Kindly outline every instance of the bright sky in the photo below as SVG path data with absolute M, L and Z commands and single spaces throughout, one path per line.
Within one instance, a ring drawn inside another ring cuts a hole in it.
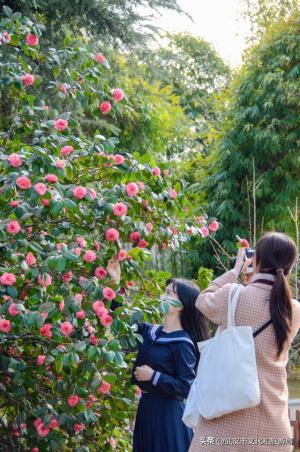
M 193 22 L 183 15 L 168 11 L 164 11 L 161 17 L 157 16 L 155 20 L 156 25 L 167 31 L 174 32 L 188 32 L 192 34 L 203 38 L 212 44 L 222 58 L 233 67 L 237 67 L 241 62 L 241 58 L 243 50 L 246 46 L 246 38 L 250 32 L 250 25 L 242 18 L 242 6 L 243 0 L 179 0 L 178 2 L 184 11 L 185 11 L 193 18 Z

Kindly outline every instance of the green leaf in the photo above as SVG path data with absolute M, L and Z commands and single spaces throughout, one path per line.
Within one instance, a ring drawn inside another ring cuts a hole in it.
M 5 5 L 4 5 L 2 9 L 5 15 L 9 17 L 11 16 L 13 12 L 11 8 Z
M 16 288 L 11 286 L 12 287 L 8 287 L 7 290 L 8 295 L 12 297 L 14 299 L 16 299 L 18 295 L 17 289 Z
M 57 373 L 60 373 L 63 367 L 63 355 L 58 355 L 55 360 L 54 367 L 55 365 L 55 369 Z

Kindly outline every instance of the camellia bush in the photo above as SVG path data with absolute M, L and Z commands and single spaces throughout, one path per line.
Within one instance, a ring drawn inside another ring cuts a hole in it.
M 178 241 L 187 241 L 192 234 L 200 234 L 203 238 L 217 229 L 216 220 L 210 221 L 196 209 L 198 224 L 187 210 L 185 194 L 169 184 L 168 170 L 140 160 L 138 153 L 131 155 L 118 147 L 117 139 L 103 135 L 100 130 L 90 137 L 72 117 L 88 111 L 95 121 L 109 117 L 113 122 L 115 112 L 121 113 L 127 102 L 126 95 L 120 86 L 107 87 L 101 84 L 102 74 L 110 68 L 105 56 L 97 50 L 92 54 L 84 47 L 42 48 L 42 27 L 4 7 L 5 15 L 0 22 L 0 82 L 1 102 L 0 165 L 0 393 L 0 423 L 1 451 L 83 451 L 130 450 L 131 420 L 134 411 L 135 389 L 130 383 L 130 366 L 134 350 L 139 340 L 136 324 L 142 317 L 157 321 L 167 307 L 157 301 L 167 275 L 149 269 L 152 247 L 177 246 Z M 119 287 L 110 279 L 107 267 L 109 259 L 116 259 L 120 262 L 122 273 Z

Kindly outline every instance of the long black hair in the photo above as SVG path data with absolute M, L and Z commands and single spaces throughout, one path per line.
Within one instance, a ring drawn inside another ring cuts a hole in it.
M 199 358 L 199 354 L 197 346 L 197 342 L 203 341 L 209 338 L 209 321 L 195 306 L 196 301 L 200 293 L 198 286 L 191 281 L 179 278 L 172 278 L 166 281 L 166 286 L 172 285 L 172 289 L 182 304 L 183 308 L 180 314 L 180 318 L 183 329 L 189 333 L 196 347 L 197 355 L 197 361 Z
M 297 258 L 297 248 L 294 242 L 288 235 L 281 233 L 271 232 L 262 237 L 257 243 L 256 248 L 256 264 L 260 273 L 270 273 L 276 276 L 271 293 L 270 302 L 270 314 L 275 332 L 277 345 L 277 358 L 282 351 L 290 331 L 292 319 L 292 307 L 291 302 L 292 298 L 289 283 L 286 277 L 290 272 Z

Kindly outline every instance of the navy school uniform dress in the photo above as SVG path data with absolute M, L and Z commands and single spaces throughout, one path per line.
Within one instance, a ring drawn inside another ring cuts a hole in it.
M 187 398 L 190 387 L 196 375 L 196 352 L 194 343 L 188 333 L 184 330 L 167 333 L 162 331 L 162 326 L 143 323 L 138 331 L 143 337 L 143 341 L 140 345 L 133 372 L 137 366 L 148 365 L 155 371 L 150 382 L 137 381 L 132 372 L 132 383 L 138 385 L 143 392 L 139 403 L 135 425 L 133 443 L 133 452 L 187 452 L 192 441 L 193 431 L 182 422 L 184 407 L 183 401 Z

